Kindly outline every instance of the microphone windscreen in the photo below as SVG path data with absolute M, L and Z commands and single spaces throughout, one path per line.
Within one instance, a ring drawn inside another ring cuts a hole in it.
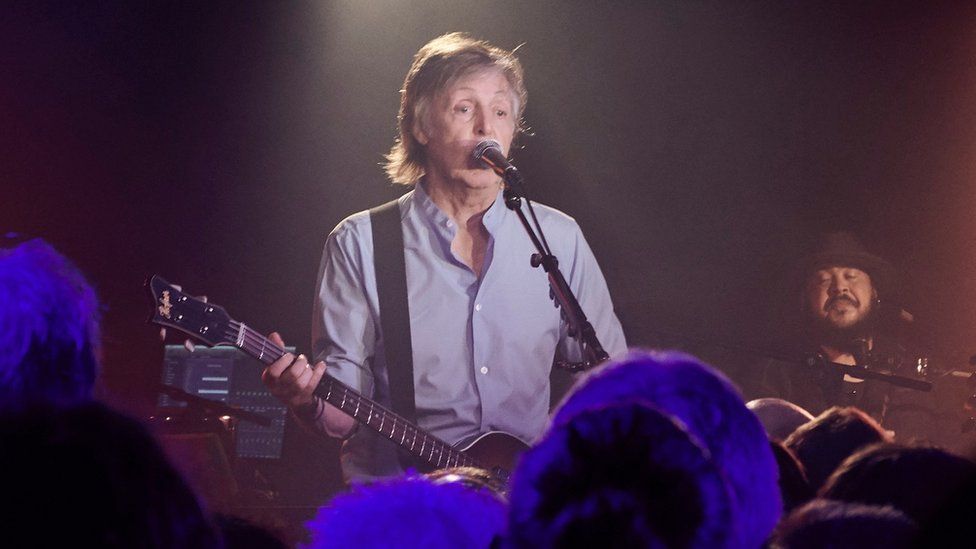
M 500 143 L 495 140 L 491 139 L 486 139 L 479 142 L 473 151 L 473 157 L 476 159 L 482 159 L 482 158 L 487 150 L 493 148 L 497 149 L 501 152 L 501 147 Z

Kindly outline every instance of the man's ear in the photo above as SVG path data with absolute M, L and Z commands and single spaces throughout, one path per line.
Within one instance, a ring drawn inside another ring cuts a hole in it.
M 420 126 L 420 124 L 415 123 L 411 131 L 414 138 L 419 144 L 425 146 L 429 143 L 429 138 L 427 134 Z

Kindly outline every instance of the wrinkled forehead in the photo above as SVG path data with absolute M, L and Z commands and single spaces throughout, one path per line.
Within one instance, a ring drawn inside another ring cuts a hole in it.
M 480 65 L 471 68 L 447 80 L 439 87 L 432 92 L 436 100 L 449 99 L 456 95 L 471 90 L 485 91 L 492 96 L 497 96 L 509 102 L 513 108 L 518 108 L 518 96 L 511 79 L 511 75 L 500 67 L 493 65 Z

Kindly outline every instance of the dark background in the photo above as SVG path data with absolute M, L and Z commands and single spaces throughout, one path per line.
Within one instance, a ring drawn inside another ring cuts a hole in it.
M 676 346 L 709 358 L 747 390 L 755 381 L 754 359 L 727 347 L 775 347 L 788 317 L 782 304 L 784 275 L 806 240 L 824 228 L 849 228 L 902 271 L 904 291 L 900 304 L 915 314 L 950 361 L 976 352 L 976 231 L 976 9 L 968 2 L 712 2 L 411 2 L 387 0 L 314 3 L 90 3 L 78 6 L 39 2 L 4 8 L 0 32 L 0 228 L 42 236 L 79 264 L 104 301 L 104 398 L 141 416 L 152 412 L 162 354 L 156 330 L 144 323 L 149 308 L 141 283 L 152 272 L 216 302 L 261 331 L 279 330 L 288 342 L 307 349 L 313 287 L 323 239 L 342 218 L 402 193 L 384 180 L 379 164 L 394 139 L 399 87 L 414 52 L 430 38 L 462 29 L 519 52 L 530 93 L 526 118 L 533 131 L 514 157 L 537 199 L 577 218 L 600 261 L 631 344 Z M 289 463 L 274 465 L 288 501 L 316 501 L 339 485 L 333 445 L 289 435 Z

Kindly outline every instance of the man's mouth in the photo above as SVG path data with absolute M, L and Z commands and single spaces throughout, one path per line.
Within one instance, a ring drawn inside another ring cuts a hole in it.
M 837 309 L 842 308 L 846 305 L 856 308 L 859 306 L 858 302 L 854 298 L 844 295 L 828 299 L 824 306 L 824 310 Z

